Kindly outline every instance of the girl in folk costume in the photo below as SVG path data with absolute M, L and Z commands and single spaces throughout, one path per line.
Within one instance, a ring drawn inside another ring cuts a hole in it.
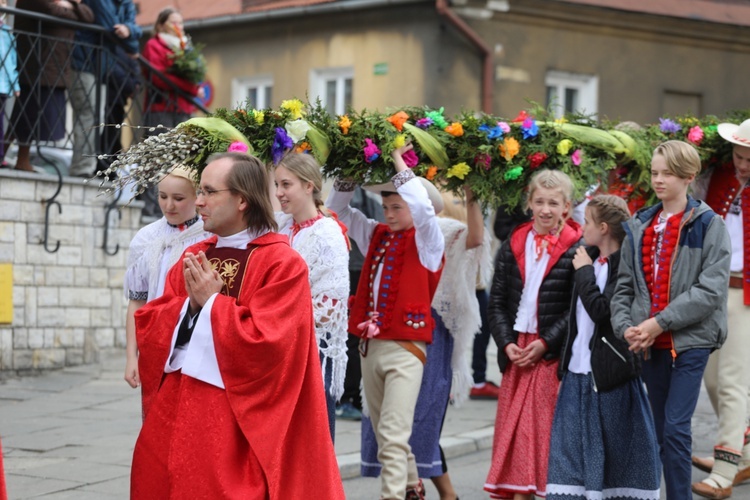
M 135 312 L 147 302 L 156 299 L 162 295 L 168 270 L 177 262 L 185 248 L 211 236 L 203 230 L 203 223 L 195 212 L 196 190 L 193 171 L 182 167 L 176 167 L 158 184 L 158 201 L 164 216 L 138 231 L 130 243 L 127 267 L 124 282 L 126 293 L 129 300 L 126 321 L 126 366 L 124 378 L 131 387 L 137 388 L 140 384 L 134 317 Z
M 386 223 L 382 224 L 366 218 L 362 213 L 348 206 L 353 196 L 354 184 L 337 181 L 325 205 L 336 211 L 359 247 L 368 249 L 362 274 L 350 312 L 348 332 L 361 337 L 360 348 L 364 394 L 378 444 L 378 458 L 382 464 L 380 499 L 401 500 L 405 498 L 423 498 L 424 490 L 409 443 L 426 357 L 426 345 L 432 342 L 434 322 L 431 312 L 431 305 L 440 276 L 443 262 L 444 239 L 435 216 L 443 207 L 439 192 L 428 180 L 416 177 L 401 156 L 412 148 L 410 144 L 393 150 L 392 157 L 397 172 L 390 183 L 373 188 L 381 192 Z
M 572 263 L 581 234 L 580 225 L 569 218 L 573 185 L 569 177 L 558 170 L 541 170 L 532 176 L 529 187 L 528 204 L 534 219 L 517 227 L 499 249 L 490 296 L 488 312 L 492 334 L 498 346 L 498 364 L 503 375 L 499 393 L 492 462 L 484 488 L 495 498 L 529 499 L 532 495 L 545 496 L 550 434 L 558 386 L 557 369 L 559 353 L 567 328 L 574 269 Z
M 557 376 L 562 380 L 552 428 L 546 498 L 557 500 L 584 500 L 590 498 L 616 498 L 639 500 L 658 500 L 660 477 L 659 459 L 653 420 L 640 373 L 640 359 L 630 351 L 626 342 L 614 336 L 610 320 L 610 302 L 616 285 L 621 246 L 625 233 L 623 225 L 630 217 L 627 204 L 622 198 L 611 195 L 597 195 L 589 202 L 585 210 L 583 234 L 587 247 L 578 247 L 573 263 L 575 271 L 568 332 L 561 353 Z
M 464 401 L 473 382 L 466 354 L 481 323 L 479 307 L 475 292 L 478 272 L 482 274 L 481 280 L 487 283 L 491 271 L 490 238 L 484 229 L 481 209 L 470 188 L 465 187 L 466 203 L 449 193 L 441 193 L 445 208 L 437 219 L 445 241 L 446 260 L 432 303 L 432 312 L 436 327 L 433 333 L 433 342 L 426 347 L 428 362 L 425 367 L 416 408 L 410 445 L 415 456 L 419 477 L 432 480 L 442 500 L 453 500 L 457 497 L 447 471 L 447 465 L 439 443 L 440 436 L 453 385 L 453 401 L 458 404 Z M 381 466 L 377 459 L 377 445 L 370 419 L 365 415 L 362 420 L 362 475 L 372 477 L 380 476 Z
M 612 325 L 616 336 L 627 340 L 633 353 L 644 351 L 643 377 L 648 390 L 664 472 L 667 498 L 691 498 L 691 418 L 696 406 L 703 374 L 710 352 L 720 347 L 727 336 L 727 294 L 731 253 L 729 237 L 722 218 L 712 211 L 708 205 L 687 195 L 688 187 L 701 169 L 700 157 L 692 145 L 681 141 L 666 141 L 655 149 L 651 165 L 651 184 L 661 203 L 641 210 L 625 225 L 626 237 L 623 245 L 617 286 L 611 303 Z
M 324 376 L 329 426 L 332 440 L 335 435 L 335 404 L 343 395 L 347 361 L 347 303 L 349 292 L 349 278 L 348 263 L 349 255 L 348 240 L 337 220 L 325 209 L 321 196 L 322 182 L 321 167 L 311 154 L 288 153 L 280 162 L 275 170 L 276 196 L 284 213 L 275 213 L 280 233 L 289 236 L 291 246 L 301 254 L 308 266 L 316 335 Z

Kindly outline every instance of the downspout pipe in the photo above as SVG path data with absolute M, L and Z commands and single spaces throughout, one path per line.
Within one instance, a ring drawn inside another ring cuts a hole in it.
M 449 7 L 448 0 L 436 0 L 436 9 L 438 14 L 454 27 L 476 47 L 483 59 L 482 63 L 480 100 L 482 111 L 488 114 L 492 114 L 493 110 L 493 94 L 494 86 L 492 52 L 490 48 L 480 36 L 462 19 Z

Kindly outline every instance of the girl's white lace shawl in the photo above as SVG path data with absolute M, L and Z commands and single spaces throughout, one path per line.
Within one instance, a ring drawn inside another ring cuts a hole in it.
M 162 218 L 144 227 L 137 232 L 130 245 L 124 284 L 126 296 L 130 290 L 140 292 L 143 284 L 148 282 L 148 302 L 157 298 L 164 292 L 159 289 L 160 277 L 166 273 L 170 267 L 176 263 L 186 248 L 212 235 L 203 230 L 203 222 L 200 220 L 183 231 L 170 226 L 164 217 Z M 168 253 L 168 265 L 166 269 L 161 268 L 165 253 Z
M 485 229 L 482 246 L 467 250 L 466 243 L 468 228 L 464 223 L 451 219 L 439 217 L 438 222 L 445 238 L 445 263 L 432 305 L 442 319 L 444 324 L 454 339 L 454 347 L 451 364 L 453 371 L 453 387 L 452 392 L 454 404 L 459 405 L 467 399 L 472 383 L 472 378 L 467 354 L 471 349 L 474 337 L 481 327 L 481 318 L 476 293 L 477 283 L 487 283 L 492 272 L 492 264 L 490 254 L 490 236 Z
M 292 247 L 300 253 L 308 266 L 316 334 L 319 350 L 323 357 L 321 368 L 324 374 L 330 362 L 332 369 L 332 381 L 329 393 L 338 401 L 343 395 L 347 361 L 348 312 L 347 305 L 349 293 L 349 253 L 341 228 L 333 218 L 323 217 L 314 223 L 311 227 L 304 229 L 295 235 L 292 241 Z M 284 215 L 276 214 L 280 229 L 291 223 Z

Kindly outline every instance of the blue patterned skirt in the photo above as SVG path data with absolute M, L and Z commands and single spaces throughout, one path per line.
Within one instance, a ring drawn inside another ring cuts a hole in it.
M 661 466 L 651 410 L 642 381 L 638 378 L 610 391 L 601 393 L 594 391 L 591 375 L 567 372 L 561 385 L 552 428 L 546 496 L 547 500 L 610 499 L 660 500 Z
M 453 351 L 454 340 L 444 325 L 441 318 L 432 310 L 436 325 L 433 335 L 433 342 L 427 345 L 426 355 L 427 359 L 416 407 L 411 438 L 409 442 L 416 460 L 419 477 L 426 478 L 440 476 L 447 471 L 439 445 L 440 435 L 449 400 L 452 381 L 451 359 Z M 368 477 L 378 477 L 382 467 L 377 458 L 378 447 L 370 419 L 363 415 L 361 431 L 361 475 Z

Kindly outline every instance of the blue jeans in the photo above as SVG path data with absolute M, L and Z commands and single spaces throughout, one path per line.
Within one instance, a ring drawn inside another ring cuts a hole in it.
M 484 289 L 476 289 L 476 295 L 479 305 L 481 319 L 482 323 L 481 328 L 474 338 L 473 344 L 472 363 L 473 378 L 475 384 L 485 383 L 486 379 L 487 358 L 486 353 L 491 337 L 490 327 L 487 313 L 488 301 L 488 292 Z
M 651 358 L 643 362 L 643 378 L 646 384 L 654 419 L 656 434 L 663 466 L 667 497 L 670 500 L 692 500 L 691 485 L 691 450 L 692 446 L 691 419 L 697 404 L 703 374 L 710 353 L 710 349 L 693 349 L 680 353 L 673 362 L 670 350 L 664 349 L 651 349 Z

